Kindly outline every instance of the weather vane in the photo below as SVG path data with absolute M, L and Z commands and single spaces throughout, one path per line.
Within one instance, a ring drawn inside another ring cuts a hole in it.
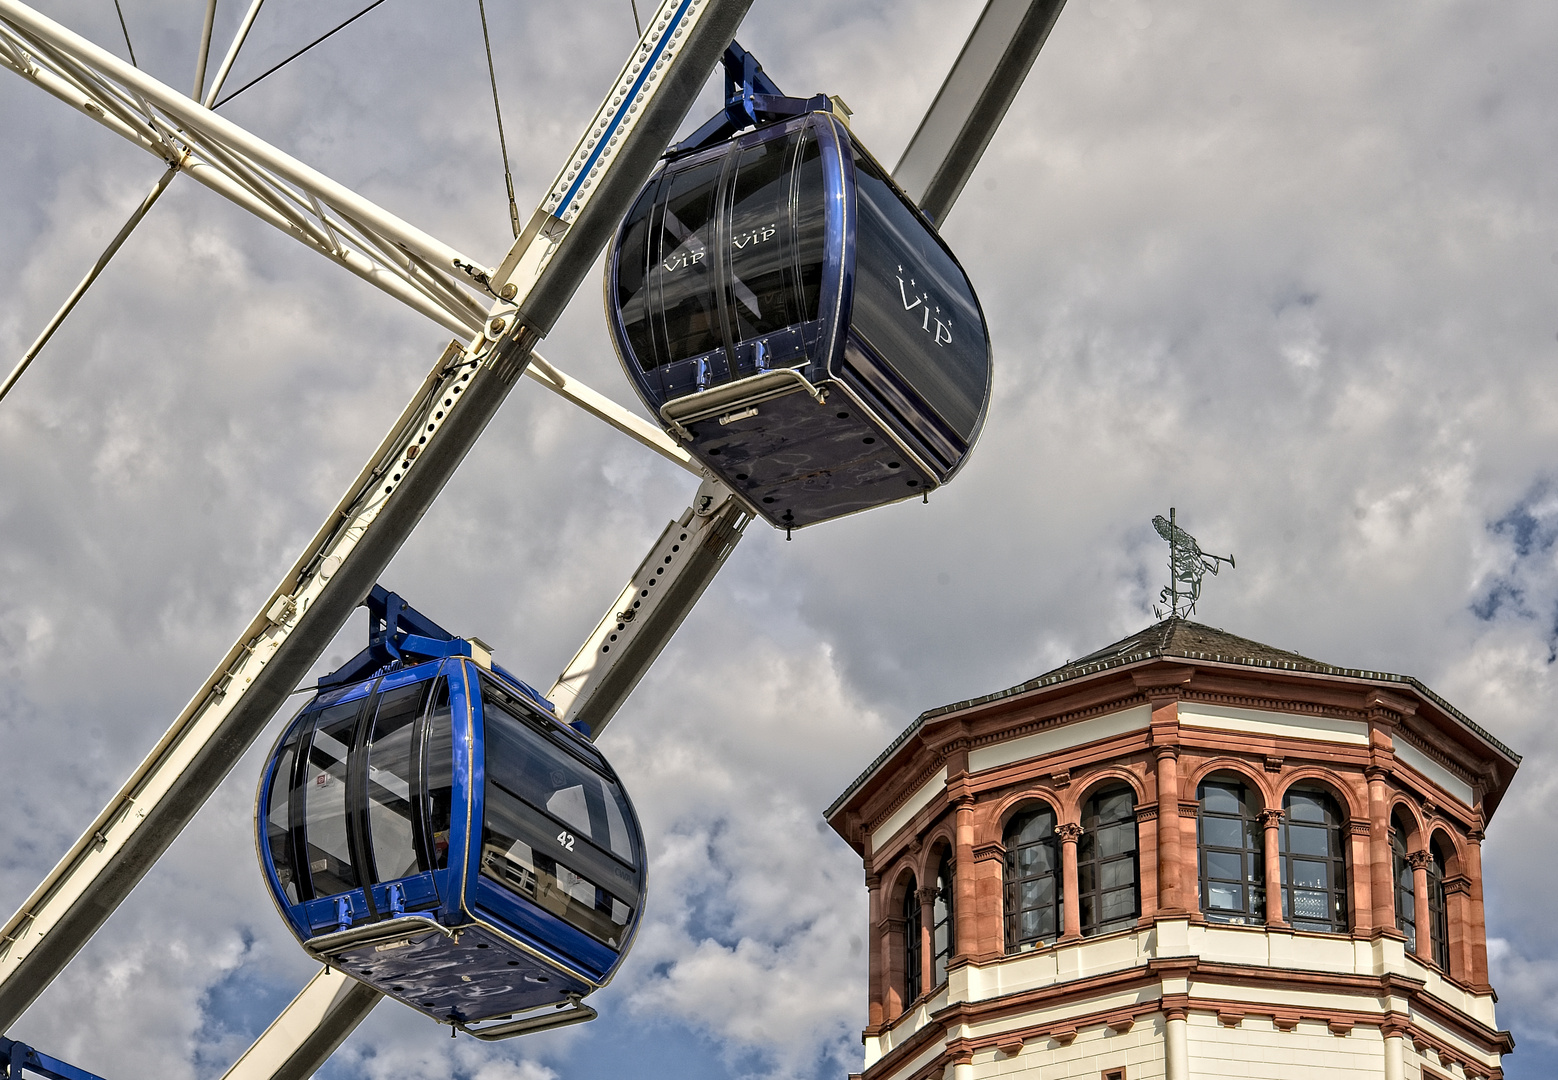
M 1171 507 L 1169 518 L 1156 515 L 1151 521 L 1159 535 L 1170 544 L 1170 560 L 1171 584 L 1161 590 L 1160 600 L 1170 603 L 1170 615 L 1174 617 L 1187 616 L 1193 613 L 1200 594 L 1203 577 L 1207 573 L 1218 574 L 1221 562 L 1235 568 L 1234 555 L 1225 556 L 1207 555 L 1200 548 L 1195 538 L 1175 523 L 1176 509 Z M 1164 612 L 1155 606 L 1155 616 L 1161 618 Z M 1187 604 L 1182 613 L 1178 606 L 1183 600 Z

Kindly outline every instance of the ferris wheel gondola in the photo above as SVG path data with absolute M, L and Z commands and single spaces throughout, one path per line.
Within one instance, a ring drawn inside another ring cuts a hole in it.
M 269 757 L 257 797 L 259 857 L 274 901 L 308 953 L 425 1014 L 484 1038 L 503 1038 L 595 1016 L 580 1000 L 607 983 L 631 945 L 640 918 L 645 881 L 644 845 L 636 813 L 607 762 L 582 731 L 558 721 L 546 699 L 496 664 L 480 641 L 455 639 L 378 587 L 367 601 L 375 630 L 369 650 L 329 677 L 287 727 Z
M 931 222 L 896 185 L 825 98 L 784 99 L 745 52 L 733 45 L 726 58 L 733 113 L 741 106 L 756 129 L 727 136 L 734 123 L 717 116 L 712 135 L 673 150 L 647 183 L 619 229 L 605 284 L 609 322 L 622 365 L 639 396 L 692 453 L 773 526 L 796 528 L 910 497 L 945 483 L 963 466 L 981 431 L 991 391 L 991 353 L 986 321 L 968 277 Z

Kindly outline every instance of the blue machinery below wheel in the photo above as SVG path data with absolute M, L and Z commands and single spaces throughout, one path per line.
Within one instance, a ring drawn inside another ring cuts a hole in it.
M 728 106 L 689 140 L 670 151 L 622 222 L 606 272 L 607 317 L 622 364 L 643 401 L 697 458 L 776 528 L 796 528 L 921 494 L 948 481 L 963 464 L 979 435 L 990 397 L 991 361 L 986 321 L 967 276 L 932 224 L 898 188 L 824 98 L 785 98 L 747 52 L 733 44 L 725 56 Z
M 54 1058 L 39 1053 L 29 1046 L 0 1036 L 0 1080 L 21 1080 L 25 1076 L 45 1077 L 49 1080 L 103 1080 L 98 1076 Z
M 306 950 L 320 960 L 427 1015 L 484 1039 L 505 1038 L 595 1017 L 581 999 L 608 982 L 632 943 L 640 919 L 645 886 L 644 844 L 637 816 L 610 767 L 584 733 L 561 723 L 542 695 L 497 665 L 479 639 L 458 639 L 377 586 L 369 596 L 370 646 L 320 683 L 317 692 L 287 727 L 273 749 L 261 779 L 256 811 L 260 860 L 277 908 Z

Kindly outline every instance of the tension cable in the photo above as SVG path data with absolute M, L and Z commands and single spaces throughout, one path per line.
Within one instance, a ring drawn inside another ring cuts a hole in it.
M 482 29 L 492 91 L 505 176 L 512 231 L 516 240 L 520 234 L 520 225 L 501 115 L 488 27 L 485 13 L 484 0 L 478 0 Z
M 129 55 L 132 65 L 138 68 L 138 63 L 135 56 L 128 32 L 127 27 L 119 0 L 114 0 L 114 2 Z
M 213 110 L 230 101 L 246 90 L 277 71 L 382 4 L 386 0 L 374 0 L 369 5 L 321 36 L 218 101 L 212 106 Z

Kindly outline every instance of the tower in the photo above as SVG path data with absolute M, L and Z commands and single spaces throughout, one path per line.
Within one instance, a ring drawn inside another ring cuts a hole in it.
M 1496 1027 L 1485 945 L 1480 843 L 1520 758 L 1415 678 L 1324 664 L 1179 618 L 1172 618 L 1024 684 L 925 712 L 828 808 L 827 821 L 863 858 L 869 896 L 869 1003 L 864 1080 L 977 1080 L 998 1076 L 1189 1080 L 1193 1077 L 1420 1080 L 1492 1080 L 1514 1040 Z

